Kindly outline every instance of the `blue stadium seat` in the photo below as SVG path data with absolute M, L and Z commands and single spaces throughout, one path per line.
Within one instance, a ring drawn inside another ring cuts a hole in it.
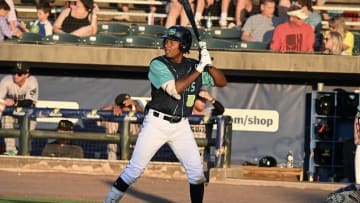
M 218 28 L 220 29 L 215 29 L 211 30 L 210 35 L 212 38 L 221 39 L 227 40 L 240 41 L 242 32 L 241 31 L 239 28 L 233 28 L 229 29 L 223 28 L 225 29 Z
M 98 34 L 107 34 L 119 36 L 124 36 L 129 34 L 130 30 L 130 26 L 125 24 L 117 23 L 100 23 L 102 24 L 98 24 Z
M 249 42 L 239 41 L 234 43 L 233 48 L 239 50 L 249 50 L 249 51 L 253 50 L 257 51 L 258 50 L 267 50 L 269 49 L 269 45 L 268 43 L 258 42 Z
M 125 47 L 136 47 L 153 48 L 161 48 L 162 46 L 162 41 L 159 37 L 155 37 L 136 35 L 132 35 L 130 36 L 125 36 L 121 38 L 120 43 Z
M 29 32 L 24 32 L 22 37 L 18 39 L 17 38 L 17 42 L 24 43 L 41 43 L 43 39 L 43 36 L 39 35 L 41 34 Z
M 43 43 L 50 44 L 62 43 L 66 43 L 77 44 L 81 42 L 81 38 L 77 36 L 71 34 L 65 33 L 61 33 L 63 34 L 55 34 L 48 36 L 44 37 L 43 39 Z
M 107 34 L 97 34 L 88 37 L 82 38 L 82 43 L 84 43 L 88 45 L 101 45 L 116 46 L 120 46 L 120 37 L 115 36 Z
M 139 35 L 143 35 L 150 36 L 159 37 L 163 35 L 166 31 L 166 29 L 164 26 L 158 25 L 136 25 L 131 27 L 131 34 Z
M 207 43 L 206 44 L 207 49 L 211 50 L 212 49 L 232 49 L 233 47 L 233 43 L 232 41 L 220 39 L 209 38 L 207 39 L 202 40 Z

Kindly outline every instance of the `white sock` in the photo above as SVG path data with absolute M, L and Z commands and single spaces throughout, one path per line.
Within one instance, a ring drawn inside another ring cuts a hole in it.
M 196 12 L 195 15 L 195 20 L 196 20 L 200 21 L 202 16 L 203 15 L 199 12 Z
M 222 19 L 225 20 L 226 20 L 227 16 L 227 13 L 223 12 L 222 12 L 220 16 L 221 21 Z

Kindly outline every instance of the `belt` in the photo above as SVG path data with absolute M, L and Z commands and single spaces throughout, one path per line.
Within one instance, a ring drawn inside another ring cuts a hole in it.
M 156 111 L 152 109 L 150 109 L 149 112 L 150 113 L 154 116 L 170 122 L 171 123 L 178 123 L 184 119 L 186 117 L 177 116 L 173 116 L 167 115 L 163 113 Z

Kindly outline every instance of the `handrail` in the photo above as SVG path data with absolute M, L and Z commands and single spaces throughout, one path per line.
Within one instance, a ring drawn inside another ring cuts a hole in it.
M 331 5 L 326 5 L 322 6 L 313 6 L 312 8 L 315 10 L 319 10 L 319 11 L 323 10 L 332 11 L 355 11 L 360 12 L 360 5 L 354 5 L 352 6 L 348 5 L 344 6 L 340 5 L 339 6 Z

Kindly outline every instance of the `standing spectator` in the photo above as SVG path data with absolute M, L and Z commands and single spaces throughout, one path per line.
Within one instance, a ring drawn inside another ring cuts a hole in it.
M 315 35 L 315 39 L 314 50 L 316 51 L 320 51 L 323 40 L 323 37 L 321 33 L 322 26 L 321 21 L 322 19 L 320 14 L 313 12 L 312 4 L 313 4 L 312 0 L 296 0 L 294 4 L 302 8 L 304 12 L 308 15 L 308 18 L 305 19 L 305 23 L 310 24 L 313 29 Z
M 314 46 L 315 36 L 312 27 L 303 21 L 308 17 L 306 13 L 299 7 L 294 5 L 289 9 L 288 13 L 289 17 L 289 21 L 285 23 L 279 25 L 275 28 L 273 38 L 270 47 L 272 51 L 291 52 L 311 52 L 314 50 Z
M 18 29 L 18 25 L 19 25 L 16 13 L 15 4 L 14 6 L 14 1 L 12 0 L 5 0 L 6 4 L 7 3 L 10 8 L 7 18 L 10 28 L 13 32 L 19 32 L 20 30 Z
M 202 47 L 200 62 L 190 58 L 185 58 L 184 54 L 189 52 L 192 41 L 192 35 L 190 31 L 184 27 L 178 26 L 173 26 L 168 29 L 163 37 L 164 41 L 164 46 L 165 55 L 160 56 L 153 59 L 150 64 L 148 77 L 151 83 L 151 100 L 146 107 L 146 115 L 131 158 L 127 166 L 114 183 L 111 189 L 105 199 L 104 203 L 114 203 L 119 202 L 124 195 L 129 186 L 133 183 L 141 176 L 152 157 L 163 144 L 168 143 L 175 154 L 184 167 L 187 175 L 190 188 L 190 195 L 191 201 L 199 203 L 203 201 L 204 187 L 205 177 L 199 151 L 189 124 L 187 117 L 191 115 L 196 96 L 199 92 L 202 85 L 206 85 L 222 87 L 226 86 L 227 82 L 225 77 L 220 70 L 212 66 L 211 56 L 205 47 Z
M 13 75 L 8 75 L 3 78 L 0 83 L 0 99 L 2 99 L 6 107 L 34 107 L 38 99 L 39 91 L 38 82 L 35 76 L 30 76 L 30 66 L 25 63 L 16 63 L 13 71 Z M 7 115 L 2 117 L 2 128 L 9 129 L 13 129 L 15 124 L 20 123 L 20 120 L 12 116 Z M 16 155 L 18 151 L 16 146 L 16 142 L 15 138 L 5 138 L 6 150 L 6 154 L 12 155 Z M 30 125 L 31 130 L 35 129 L 36 124 L 35 120 L 31 120 Z M 1 110 L 2 111 L 4 107 L 2 107 Z
M 6 18 L 7 17 L 10 10 L 10 8 L 8 4 L 4 1 L 1 0 L 0 3 L 0 41 L 4 40 L 6 38 L 4 37 L 10 38 L 14 37 L 12 36 L 20 37 L 22 36 L 22 32 L 20 30 L 16 29 L 11 29 L 11 28 Z
M 352 32 L 350 32 L 345 24 L 345 20 L 344 17 L 340 16 L 335 16 L 328 21 L 330 31 L 329 29 L 329 31 L 325 33 L 325 37 L 327 37 L 329 32 L 336 32 L 340 33 L 343 39 L 343 51 L 345 51 L 346 55 L 352 55 L 354 44 L 354 36 Z
M 261 0 L 260 5 L 260 7 L 261 13 L 249 17 L 242 29 L 242 33 L 241 40 L 246 41 L 255 41 L 259 42 L 270 43 L 273 35 L 273 30 L 274 30 L 276 26 L 280 24 L 280 18 L 274 16 L 275 8 L 275 0 Z
M 137 101 L 133 100 L 132 100 L 130 95 L 126 93 L 122 93 L 124 94 L 119 94 L 115 99 L 115 101 L 113 105 L 109 105 L 101 108 L 103 110 L 111 110 L 115 116 L 121 116 L 123 112 L 130 112 L 134 110 L 136 112 L 142 112 L 143 108 L 139 105 Z M 102 124 L 105 128 L 106 129 L 106 133 L 113 134 L 117 133 L 119 129 L 119 123 L 117 122 L 113 122 L 106 121 L 102 122 Z M 117 160 L 118 145 L 116 144 L 108 144 L 107 146 L 108 158 L 110 160 Z M 138 134 L 139 130 L 138 124 L 131 124 L 130 127 L 130 135 L 134 135 Z
M 99 10 L 96 4 L 94 4 L 93 0 L 77 0 L 75 6 L 69 8 L 65 8 L 61 13 L 56 20 L 54 24 L 54 33 L 69 33 L 80 37 L 84 37 L 96 34 L 97 32 L 97 14 Z
M 325 49 L 324 53 L 328 54 L 339 55 L 346 55 L 346 52 L 343 51 L 343 39 L 340 33 L 336 32 L 329 32 L 329 33 L 325 39 L 324 37 L 324 43 Z
M 77 145 L 74 145 L 71 140 L 67 139 L 57 139 L 57 140 L 51 143 L 46 144 L 42 152 L 42 156 L 58 157 L 77 158 L 82 158 L 84 157 L 84 153 L 82 147 Z M 60 120 L 58 124 L 57 132 L 60 133 L 66 134 L 70 134 L 74 133 L 74 125 L 71 121 L 67 120 Z
M 354 163 L 355 161 L 355 184 L 358 190 L 360 190 L 360 113 L 358 112 L 355 117 L 354 122 L 354 143 L 356 147 L 355 154 Z
M 51 11 L 51 9 L 50 5 L 46 2 L 43 3 L 38 5 L 37 6 L 37 20 L 31 24 L 30 32 L 38 33 L 42 36 L 46 36 L 54 34 L 53 33 L 53 27 L 51 23 L 48 19 Z

